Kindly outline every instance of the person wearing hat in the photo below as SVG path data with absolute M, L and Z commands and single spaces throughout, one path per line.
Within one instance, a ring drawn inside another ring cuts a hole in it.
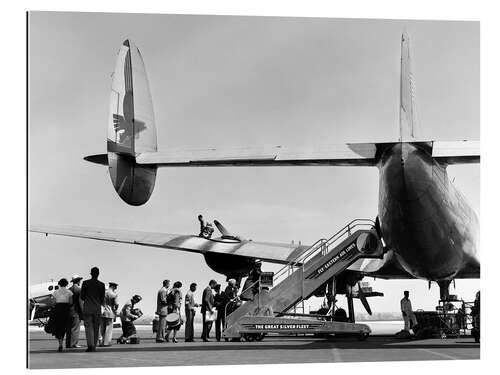
M 186 293 L 185 302 L 185 315 L 186 319 L 185 334 L 185 342 L 194 342 L 194 317 L 196 312 L 195 308 L 199 306 L 195 301 L 194 296 L 194 292 L 196 291 L 197 285 L 196 283 L 191 283 L 189 291 Z
M 120 314 L 122 329 L 122 336 L 116 340 L 120 343 L 128 343 L 130 338 L 136 334 L 136 329 L 133 321 L 141 316 L 134 314 L 134 306 L 142 300 L 142 297 L 138 295 L 134 295 L 131 299 L 125 303 L 122 309 Z
M 78 341 L 79 341 L 80 325 L 82 318 L 82 302 L 80 298 L 81 289 L 80 284 L 83 278 L 77 275 L 74 275 L 71 280 L 72 286 L 68 289 L 73 293 L 72 302 L 70 306 L 70 320 L 67 331 L 66 336 L 66 348 L 79 348 Z
M 100 330 L 100 346 L 106 347 L 111 346 L 113 323 L 116 318 L 118 307 L 118 296 L 116 291 L 118 284 L 114 282 L 109 282 L 109 286 L 105 293 L 104 303 L 102 311 Z
M 101 309 L 104 302 L 105 290 L 105 284 L 98 280 L 99 272 L 99 268 L 94 266 L 91 270 L 91 279 L 83 281 L 80 296 L 83 302 L 83 309 L 82 307 L 87 344 L 87 352 L 95 352 L 98 341 L 100 320 L 101 314 Z

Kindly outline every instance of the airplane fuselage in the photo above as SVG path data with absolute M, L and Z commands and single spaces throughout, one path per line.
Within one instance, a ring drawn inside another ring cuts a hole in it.
M 401 266 L 414 277 L 437 281 L 454 279 L 460 273 L 466 277 L 468 269 L 473 274 L 479 270 L 478 247 L 478 220 L 476 215 L 459 192 L 448 179 L 446 168 L 435 161 L 426 148 L 425 144 L 413 143 L 398 143 L 384 150 L 378 166 L 380 172 L 379 195 L 379 217 L 383 238 L 389 248 L 393 250 Z

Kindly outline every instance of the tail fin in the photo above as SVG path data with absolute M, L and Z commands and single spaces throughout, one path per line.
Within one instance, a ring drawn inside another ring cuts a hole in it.
M 401 55 L 400 100 L 400 141 L 407 141 L 416 139 L 416 118 L 415 95 L 415 87 L 411 67 L 409 36 L 405 31 L 402 35 L 401 44 Z
M 136 155 L 145 152 L 157 152 L 156 132 L 151 95 L 143 59 L 138 49 L 128 38 L 123 43 L 119 51 L 113 76 L 110 100 L 110 111 L 108 123 L 108 137 L 107 141 L 108 155 L 108 162 L 111 180 L 116 191 L 125 202 L 131 205 L 141 205 L 148 201 L 154 188 L 156 176 L 156 165 L 146 166 L 137 165 L 135 159 Z

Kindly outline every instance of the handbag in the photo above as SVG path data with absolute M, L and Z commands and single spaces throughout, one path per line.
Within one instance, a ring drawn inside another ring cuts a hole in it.
M 216 320 L 217 318 L 217 310 L 215 310 L 212 312 L 211 312 L 207 310 L 205 313 L 205 321 L 210 322 L 212 322 Z

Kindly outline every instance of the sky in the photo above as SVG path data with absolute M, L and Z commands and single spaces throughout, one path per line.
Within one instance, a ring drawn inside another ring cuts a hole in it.
M 197 214 L 218 220 L 235 233 L 254 240 L 311 243 L 322 237 L 328 237 L 354 218 L 376 218 L 378 200 L 378 172 L 375 167 L 165 168 L 158 171 L 155 190 L 149 202 L 141 207 L 128 206 L 115 194 L 106 167 L 84 163 L 85 155 L 105 152 L 111 76 L 119 47 L 125 38 L 134 40 L 144 59 L 152 92 L 158 136 L 158 149 L 222 147 L 246 147 L 268 145 L 307 145 L 398 140 L 400 34 L 406 29 L 411 39 L 419 138 L 444 140 L 479 139 L 479 22 L 340 19 L 34 12 L 29 15 L 29 221 L 34 224 L 68 224 L 185 234 L 198 233 Z M 199 283 L 198 299 L 211 277 L 223 283 L 225 278 L 209 269 L 200 255 L 168 250 L 30 233 L 30 284 L 79 274 L 86 277 L 92 265 L 101 267 L 101 280 L 118 282 L 121 301 L 135 294 L 143 295 L 142 310 L 152 314 L 162 279 L 181 280 L 186 288 L 192 281 Z M 435 284 L 429 292 L 426 280 L 392 281 L 370 281 L 375 290 L 384 292 L 386 297 L 370 299 L 373 311 L 398 311 L 403 289 L 410 289 L 414 308 L 434 309 L 440 292 Z M 449 177 L 462 192 L 479 215 L 479 165 L 449 166 Z M 454 293 L 472 301 L 480 280 L 457 280 Z M 263 270 L 278 270 L 278 266 L 264 265 Z

